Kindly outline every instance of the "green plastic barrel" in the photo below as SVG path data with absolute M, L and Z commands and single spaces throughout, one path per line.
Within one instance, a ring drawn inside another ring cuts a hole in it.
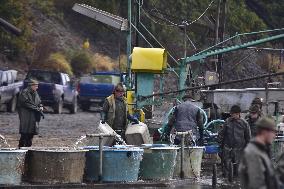
M 140 165 L 140 169 L 139 178 L 143 180 L 169 180 L 173 178 L 174 168 L 176 163 L 177 149 L 179 148 L 173 147 L 154 147 L 152 148 L 145 148 L 144 150 L 143 159 Z
M 184 150 L 184 162 L 183 166 L 184 174 L 184 178 L 198 178 L 200 177 L 202 158 L 204 150 L 204 147 L 186 147 Z M 177 155 L 177 159 L 174 173 L 174 177 L 179 177 L 180 175 L 180 161 L 181 157 L 180 150 L 179 148 Z

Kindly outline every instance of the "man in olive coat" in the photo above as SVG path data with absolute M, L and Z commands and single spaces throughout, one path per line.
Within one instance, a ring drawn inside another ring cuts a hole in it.
M 258 120 L 256 124 L 257 130 L 256 137 L 251 140 L 245 149 L 239 168 L 239 172 L 241 181 L 242 189 L 279 189 L 277 178 L 269 153 L 269 145 L 271 145 L 275 137 L 276 131 L 276 124 L 272 117 L 265 117 Z
M 104 103 L 103 105 L 103 109 L 101 113 L 101 120 L 104 125 L 105 121 L 111 128 L 115 130 L 117 134 L 121 135 L 124 140 L 125 138 L 125 133 L 127 124 L 127 120 L 131 121 L 132 123 L 139 124 L 139 120 L 135 117 L 129 114 L 127 106 L 127 102 L 125 96 L 124 98 L 125 90 L 122 83 L 118 83 L 115 87 L 113 93 L 113 94 L 106 98 Z
M 39 96 L 37 92 L 38 86 L 38 82 L 34 80 L 29 80 L 28 85 L 28 87 L 22 90 L 19 95 L 18 102 L 18 111 L 20 122 L 20 127 L 19 132 L 21 135 L 21 137 L 19 141 L 19 148 L 22 147 L 29 147 L 33 144 L 32 143 L 33 136 L 38 134 L 38 124 L 43 108 L 40 103 L 41 103 L 40 97 Z

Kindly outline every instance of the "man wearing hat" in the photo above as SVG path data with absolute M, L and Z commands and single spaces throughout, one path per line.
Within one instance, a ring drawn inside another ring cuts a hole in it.
M 247 121 L 250 127 L 252 137 L 255 137 L 256 135 L 256 127 L 255 122 L 256 124 L 257 120 L 259 120 L 261 116 L 260 109 L 258 105 L 255 104 L 253 105 L 249 108 L 249 113 L 246 117 L 246 121 Z
M 245 120 L 240 117 L 241 109 L 238 105 L 233 105 L 230 111 L 231 117 L 228 118 L 224 124 L 223 128 L 222 129 L 219 133 L 218 138 L 222 152 L 222 158 L 223 172 L 224 176 L 227 176 L 228 170 L 229 172 L 230 163 L 233 163 L 234 167 L 234 174 L 237 174 L 237 167 L 239 163 L 241 156 L 242 153 L 244 149 L 249 142 L 251 137 L 251 133 L 250 128 L 248 124 Z
M 257 105 L 259 107 L 259 111 L 260 115 L 264 114 L 262 113 L 262 109 L 263 103 L 261 98 L 257 97 L 256 98 L 255 97 L 251 103 L 251 106 Z
M 127 119 L 136 124 L 140 123 L 139 122 L 139 121 L 136 117 L 132 116 L 128 113 L 127 104 L 126 98 L 124 97 L 125 91 L 125 90 L 122 83 L 119 83 L 115 86 L 113 94 L 111 96 L 107 97 L 103 105 L 103 109 L 101 113 L 101 117 L 102 123 L 106 123 L 114 129 L 118 134 L 122 136 L 123 140 L 125 138 L 125 134 L 127 123 Z
M 249 143 L 245 149 L 239 168 L 240 177 L 241 181 L 242 188 L 247 189 L 278 189 L 278 183 L 276 178 L 276 174 L 269 154 L 269 145 L 271 145 L 275 137 L 276 131 L 276 123 L 272 117 L 264 117 L 257 121 L 256 126 L 256 136 Z
M 203 123 L 203 117 L 199 108 L 195 105 L 194 106 L 194 101 L 191 94 L 188 94 L 183 97 L 183 102 L 175 107 L 174 111 L 170 118 L 169 117 L 168 125 L 170 129 L 169 128 L 170 131 L 173 126 L 177 132 L 183 132 L 192 131 L 193 136 L 190 136 L 188 134 L 185 141 L 186 145 L 190 145 L 194 143 L 194 142 L 201 146 L 204 145 L 203 142 L 203 130 L 204 132 Z M 174 143 L 178 146 L 181 142 L 181 137 L 176 135 Z
M 19 131 L 21 135 L 21 137 L 19 141 L 19 147 L 28 147 L 32 146 L 32 144 L 33 136 L 38 134 L 38 115 L 43 111 L 43 107 L 40 105 L 41 101 L 39 96 L 37 92 L 38 86 L 38 82 L 35 80 L 30 79 L 32 80 L 29 80 L 27 88 L 24 89 L 20 92 L 18 100 L 18 111 L 20 122 L 20 127 Z

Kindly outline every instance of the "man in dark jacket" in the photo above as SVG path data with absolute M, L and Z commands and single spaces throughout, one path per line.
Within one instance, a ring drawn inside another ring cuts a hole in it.
M 203 118 L 202 114 L 200 110 L 193 102 L 194 101 L 191 96 L 192 95 L 186 95 L 182 98 L 184 102 L 176 106 L 176 107 L 173 114 L 172 115 L 169 119 L 168 125 L 170 128 L 174 127 L 177 132 L 183 132 L 192 131 L 193 137 L 193 141 L 190 137 L 190 136 L 186 137 L 186 142 L 185 140 L 186 145 L 190 145 L 195 142 L 197 141 L 198 145 L 203 145 L 203 129 L 204 131 L 203 122 Z M 174 142 L 178 146 L 181 142 L 181 138 L 177 135 Z
M 106 99 L 103 105 L 103 109 L 101 113 L 101 117 L 102 123 L 106 123 L 114 129 L 117 133 L 118 134 L 122 136 L 122 138 L 125 138 L 125 133 L 127 124 L 127 120 L 128 120 L 138 125 L 139 121 L 136 117 L 135 117 L 129 114 L 128 111 L 126 98 L 124 97 L 125 91 L 123 86 L 120 82 L 119 84 L 117 84 L 112 95 L 106 98 Z
M 258 105 L 252 105 L 249 110 L 249 114 L 246 116 L 246 120 L 248 123 L 250 127 L 252 137 L 255 137 L 256 135 L 256 127 L 255 123 L 261 118 L 261 113 Z
M 243 189 L 278 189 L 278 184 L 274 168 L 270 158 L 268 146 L 271 145 L 275 137 L 276 129 L 276 124 L 272 117 L 268 117 L 261 118 L 256 124 L 257 128 L 256 138 L 252 139 L 245 149 L 239 168 L 241 183 Z
M 33 136 L 38 134 L 38 126 L 39 118 L 43 109 L 44 108 L 40 105 L 41 101 L 39 96 L 37 92 L 38 86 L 38 82 L 34 80 L 30 80 L 27 88 L 22 90 L 19 95 L 18 104 L 18 111 L 20 122 L 20 127 L 19 131 L 21 135 L 21 137 L 19 141 L 19 147 L 29 147 L 33 144 L 32 143 Z
M 250 128 L 248 124 L 245 120 L 240 117 L 241 109 L 238 105 L 233 105 L 230 111 L 231 117 L 228 118 L 225 123 L 222 129 L 219 133 L 218 138 L 222 152 L 222 157 L 223 172 L 224 176 L 226 176 L 229 170 L 231 162 L 234 166 L 234 174 L 237 174 L 237 168 L 242 154 L 244 149 L 250 140 L 251 136 L 251 133 Z

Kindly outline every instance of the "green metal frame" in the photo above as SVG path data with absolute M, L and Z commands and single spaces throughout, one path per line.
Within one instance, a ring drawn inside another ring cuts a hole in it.
M 242 36 L 260 34 L 278 31 L 284 31 L 284 27 L 280 29 L 270 30 L 255 32 L 239 34 L 237 34 L 213 46 L 193 55 L 192 56 L 180 59 L 179 70 L 180 77 L 179 78 L 179 90 L 183 90 L 185 87 L 185 82 L 187 77 L 186 66 L 186 65 L 199 60 L 199 64 L 204 63 L 204 59 L 210 56 L 231 52 L 233 51 L 242 49 L 253 46 L 272 41 L 284 38 L 284 34 L 274 35 L 276 36 L 267 37 L 253 41 L 248 42 L 241 44 L 231 46 L 215 50 L 213 49 L 220 45 L 235 38 L 239 38 Z M 191 79 L 195 79 L 195 77 L 199 74 L 197 74 Z M 181 97 L 184 94 L 180 94 Z

